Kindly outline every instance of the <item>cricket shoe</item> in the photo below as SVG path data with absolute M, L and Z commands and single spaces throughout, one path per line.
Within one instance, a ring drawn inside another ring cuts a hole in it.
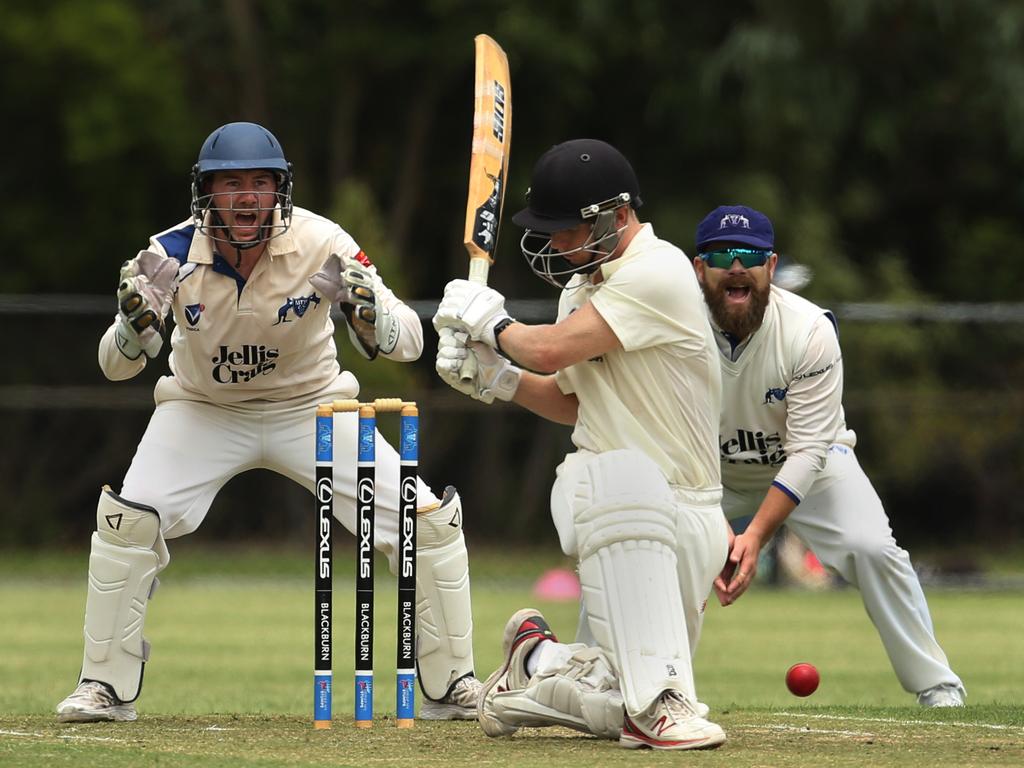
M 938 708 L 961 707 L 965 706 L 966 692 L 961 684 L 944 683 L 917 693 L 917 700 L 920 705 L 929 708 Z
M 487 678 L 480 692 L 477 705 L 477 719 L 485 734 L 492 737 L 509 735 L 517 731 L 517 726 L 507 725 L 500 720 L 493 707 L 493 700 L 496 694 L 525 688 L 530 680 L 525 667 L 526 658 L 540 642 L 547 640 L 558 641 L 540 612 L 531 608 L 525 608 L 516 612 L 506 623 L 503 638 L 504 663 Z
M 425 720 L 475 720 L 477 716 L 477 703 L 483 685 L 474 675 L 470 674 L 456 680 L 442 700 L 436 701 L 425 697 L 420 709 L 419 718 Z
M 58 720 L 62 722 L 134 721 L 138 718 L 134 704 L 122 702 L 107 684 L 96 681 L 82 681 L 71 695 L 64 699 L 56 708 Z
M 625 715 L 623 728 L 619 741 L 620 745 L 628 749 L 647 748 L 666 750 L 706 749 L 716 748 L 726 741 L 726 736 L 721 727 L 699 716 L 695 707 L 681 694 L 675 691 L 664 691 L 643 714 L 635 716 Z

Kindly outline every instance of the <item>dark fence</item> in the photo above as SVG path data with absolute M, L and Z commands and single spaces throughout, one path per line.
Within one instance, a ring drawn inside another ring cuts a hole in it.
M 1024 415 L 1024 304 L 886 305 L 850 304 L 837 306 L 845 358 L 847 423 L 858 432 L 858 454 L 887 506 L 897 538 L 906 545 L 997 547 L 1022 541 L 1024 507 L 1018 487 L 1024 468 L 1020 429 Z M 96 345 L 113 314 L 111 298 L 86 296 L 0 296 L 5 365 L 0 375 L 0 547 L 82 546 L 94 528 L 95 501 L 102 483 L 118 488 L 151 413 L 153 382 L 168 369 L 163 357 L 131 382 L 106 382 L 96 364 Z M 447 389 L 432 372 L 433 332 L 427 320 L 437 302 L 413 302 L 426 323 L 427 354 L 410 367 L 401 391 L 375 390 L 373 381 L 364 382 L 364 397 L 398 394 L 421 403 L 423 477 L 437 490 L 451 482 L 463 493 L 468 538 L 523 544 L 552 540 L 547 498 L 556 465 L 570 448 L 570 430 L 503 403 L 487 407 Z M 251 471 L 234 478 L 219 495 L 197 537 L 213 541 L 262 539 L 303 543 L 311 540 L 312 499 L 300 487 L 268 471 Z M 542 301 L 510 303 L 511 312 L 525 321 L 544 322 L 553 318 L 554 304 Z M 344 360 L 353 357 L 343 332 L 338 341 Z

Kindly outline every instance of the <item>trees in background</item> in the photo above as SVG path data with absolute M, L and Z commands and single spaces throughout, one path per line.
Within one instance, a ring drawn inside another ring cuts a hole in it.
M 0 31 L 0 78 L 8 137 L 0 174 L 8 193 L 0 218 L 9 251 L 0 279 L 0 293 L 109 293 L 119 264 L 145 244 L 145 237 L 188 216 L 189 172 L 203 138 L 217 125 L 240 118 L 264 123 L 275 132 L 295 165 L 297 202 L 338 218 L 411 299 L 429 299 L 466 267 L 461 242 L 471 121 L 473 34 L 487 31 L 501 42 L 510 56 L 513 84 L 513 147 L 507 210 L 521 207 L 533 160 L 553 143 L 579 135 L 607 139 L 633 159 L 644 191 L 644 214 L 662 234 L 690 251 L 695 223 L 716 204 L 741 201 L 763 209 L 775 220 L 781 253 L 816 270 L 806 295 L 828 306 L 853 301 L 1021 301 L 1024 262 L 1017 254 L 1024 231 L 1024 5 L 980 0 L 740 1 L 721 6 L 655 0 L 564 2 L 533 0 L 364 0 L 360 2 L 239 0 L 163 2 L 57 0 L 7 9 Z M 1024 466 L 1016 435 L 1024 376 L 1021 328 L 899 324 L 843 325 L 851 422 L 862 438 L 862 452 L 902 505 L 934 505 L 959 493 L 948 522 L 961 526 L 963 504 L 988 509 L 991 531 L 1004 530 L 1011 487 L 991 468 Z M 554 297 L 520 262 L 515 227 L 504 226 L 492 282 L 512 297 Z M 381 387 L 434 384 L 425 365 L 416 384 L 381 371 Z M 507 440 L 533 447 L 536 421 L 507 434 Z
M 1024 166 L 1024 6 L 977 1 L 747 2 L 679 8 L 668 0 L 552 2 L 440 0 L 425 3 L 234 0 L 151 3 L 111 0 L 88 4 L 59 0 L 10 10 L 0 31 L 0 80 L 8 117 L 4 177 L 12 191 L 0 221 L 20 251 L 0 276 L 0 292 L 106 292 L 109 272 L 154 229 L 187 213 L 188 173 L 201 141 L 215 125 L 238 118 L 263 122 L 278 134 L 296 167 L 300 202 L 343 215 L 348 184 L 367 190 L 392 249 L 401 255 L 419 296 L 430 297 L 460 263 L 459 243 L 470 132 L 473 34 L 487 30 L 504 44 L 512 64 L 515 120 L 509 207 L 521 204 L 533 159 L 554 142 L 584 134 L 621 145 L 637 165 L 651 217 L 685 248 L 700 215 L 718 201 L 742 198 L 771 212 L 794 257 L 821 268 L 816 290 L 841 299 L 913 295 L 974 300 L 1017 299 L 1024 264 L 992 257 L 1020 240 Z M 502 270 L 495 278 L 518 285 L 522 270 Z M 516 258 L 513 232 L 507 231 L 501 253 Z M 523 281 L 523 290 L 535 294 L 541 286 Z

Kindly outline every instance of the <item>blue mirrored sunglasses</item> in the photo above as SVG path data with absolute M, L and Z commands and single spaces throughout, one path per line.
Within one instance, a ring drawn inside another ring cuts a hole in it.
M 742 266 L 747 269 L 757 267 L 764 266 L 772 253 L 771 249 L 735 248 L 729 248 L 697 254 L 709 267 L 724 269 L 730 269 L 735 259 L 739 259 Z

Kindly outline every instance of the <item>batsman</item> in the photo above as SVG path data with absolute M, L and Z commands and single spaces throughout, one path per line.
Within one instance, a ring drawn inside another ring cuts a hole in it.
M 269 469 L 314 490 L 314 416 L 316 403 L 355 398 L 360 388 L 353 374 L 340 368 L 330 307 L 338 306 L 354 349 L 367 359 L 416 360 L 423 350 L 422 328 L 417 315 L 386 286 L 372 261 L 337 223 L 293 205 L 293 172 L 280 144 L 267 128 L 238 121 L 215 129 L 203 144 L 192 173 L 191 217 L 151 237 L 147 248 L 122 265 L 117 292 L 118 312 L 99 343 L 99 365 L 109 380 L 133 378 L 162 351 L 168 314 L 173 312 L 168 374 L 156 382 L 154 411 L 118 493 L 105 485 L 99 496 L 90 555 L 84 629 L 84 656 L 76 689 L 56 707 L 59 721 L 134 721 L 150 646 L 143 635 L 148 603 L 169 560 L 167 541 L 197 530 L 220 488 L 238 473 L 257 468 Z M 468 561 L 459 495 L 450 485 L 440 498 L 418 478 L 418 673 L 425 697 L 419 716 L 425 719 L 473 719 L 480 682 L 474 677 Z M 379 434 L 375 546 L 395 570 L 398 550 L 398 454 Z M 356 413 L 336 414 L 335 515 L 348 530 L 354 531 Z
M 572 426 L 574 449 L 558 467 L 551 495 L 551 514 L 563 552 L 577 560 L 586 616 L 580 620 L 580 643 L 559 643 L 541 613 L 527 607 L 513 614 L 504 628 L 502 665 L 486 680 L 478 705 L 478 723 L 489 737 L 509 736 L 522 727 L 561 725 L 618 741 L 623 748 L 670 750 L 715 748 L 727 739 L 698 700 L 690 656 L 703 622 L 703 606 L 727 554 L 727 528 L 721 507 L 720 469 L 715 448 L 721 384 L 711 329 L 702 309 L 697 281 L 682 252 L 639 219 L 640 184 L 629 160 L 613 146 L 595 139 L 575 139 L 554 146 L 535 163 L 526 206 L 512 220 L 526 230 L 520 246 L 535 274 L 561 289 L 556 323 L 535 326 L 517 322 L 505 311 L 505 298 L 495 290 L 468 280 L 449 281 L 433 322 L 440 335 L 435 368 L 451 387 L 482 402 L 510 401 L 551 421 Z M 474 372 L 467 381 L 463 375 L 468 359 Z

